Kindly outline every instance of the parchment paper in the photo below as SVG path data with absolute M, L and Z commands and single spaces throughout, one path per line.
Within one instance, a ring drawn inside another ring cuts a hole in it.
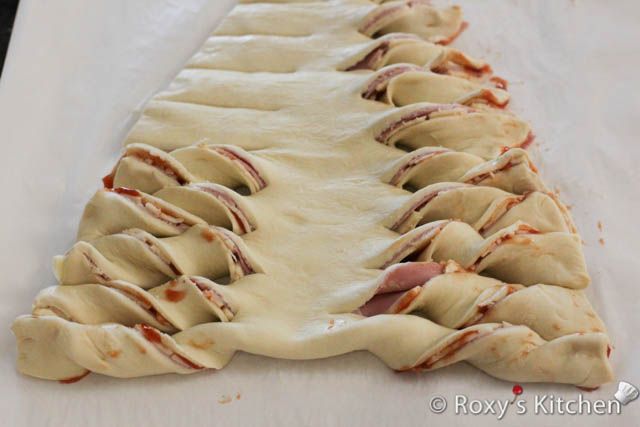
M 28 312 L 37 291 L 54 283 L 49 259 L 71 247 L 83 206 L 116 160 L 122 140 L 148 96 L 167 84 L 231 6 L 232 1 L 180 0 L 66 0 L 50 1 L 22 0 L 0 88 L 1 181 L 0 334 L 2 353 L 0 364 L 0 424 L 10 426 L 106 426 L 125 425 L 182 426 L 229 425 L 489 425 L 497 423 L 495 415 L 455 415 L 452 401 L 457 393 L 472 399 L 510 399 L 512 384 L 496 380 L 463 363 L 430 374 L 395 374 L 370 354 L 358 353 L 326 360 L 294 362 L 240 354 L 222 371 L 127 380 L 91 375 L 77 384 L 65 385 L 23 377 L 15 371 L 16 345 L 8 327 L 15 316 Z M 584 396 L 589 399 L 611 399 L 620 379 L 640 385 L 638 326 L 640 233 L 637 218 L 640 211 L 640 103 L 638 77 L 640 66 L 640 5 L 638 1 L 558 0 L 459 1 L 471 26 L 454 45 L 493 64 L 496 73 L 511 81 L 512 109 L 533 124 L 538 140 L 532 150 L 545 180 L 573 207 L 593 281 L 587 293 L 608 326 L 615 348 L 612 359 L 618 379 Z M 581 391 L 571 386 L 523 385 L 529 413 L 515 416 L 513 406 L 503 423 L 511 425 L 638 425 L 640 400 L 623 407 L 623 415 L 605 416 L 533 415 L 533 400 L 536 393 L 575 398 Z M 427 403 L 438 394 L 450 401 L 445 414 L 432 414 Z

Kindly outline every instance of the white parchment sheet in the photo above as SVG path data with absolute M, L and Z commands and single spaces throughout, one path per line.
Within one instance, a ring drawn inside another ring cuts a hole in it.
M 454 395 L 463 394 L 470 399 L 510 399 L 512 384 L 496 380 L 463 363 L 430 374 L 396 374 L 368 353 L 358 353 L 326 360 L 295 362 L 238 354 L 226 369 L 185 376 L 173 375 L 127 380 L 91 375 L 77 384 L 65 385 L 20 376 L 15 369 L 16 346 L 9 328 L 14 317 L 27 312 L 37 291 L 54 283 L 50 259 L 71 247 L 82 208 L 119 155 L 120 143 L 147 97 L 168 83 L 234 2 L 215 0 L 22 0 L 0 88 L 1 197 L 0 296 L 0 426 L 101 426 L 356 425 L 503 425 L 631 426 L 640 424 L 640 400 L 630 403 L 619 416 L 534 415 L 533 396 L 549 394 L 570 399 L 582 392 L 574 387 L 555 385 L 523 385 L 528 414 L 516 415 L 512 405 L 504 421 L 497 421 L 495 415 L 454 414 Z M 533 124 L 538 139 L 532 150 L 546 182 L 557 188 L 572 210 L 581 233 L 593 283 L 587 293 L 608 327 L 615 347 L 612 358 L 617 377 L 640 386 L 640 313 L 640 267 L 640 84 L 640 2 L 636 0 L 471 0 L 459 1 L 471 26 L 454 45 L 489 62 L 511 83 L 512 109 Z M 432 414 L 429 400 L 440 394 L 450 402 L 445 414 Z M 618 382 L 584 395 L 588 399 L 611 399 Z

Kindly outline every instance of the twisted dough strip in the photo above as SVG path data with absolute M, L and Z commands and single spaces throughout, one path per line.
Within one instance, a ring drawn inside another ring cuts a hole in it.
M 348 65 L 337 68 L 345 71 L 366 70 L 378 70 L 388 65 L 397 64 L 414 64 L 440 74 L 453 75 L 474 80 L 493 80 L 498 85 L 501 79 L 491 76 L 492 71 L 490 66 L 485 62 L 471 57 L 456 49 L 428 42 L 410 34 L 402 33 L 389 33 L 372 42 L 368 42 L 358 53 L 343 62 Z
M 242 240 L 230 231 L 219 227 L 196 225 L 176 237 L 158 238 L 142 230 L 132 229 L 99 238 L 90 243 L 82 241 L 78 242 L 63 256 L 54 257 L 54 268 L 59 284 L 70 285 L 93 283 L 104 283 L 116 280 L 123 280 L 145 288 L 158 286 L 168 280 L 185 274 L 203 276 L 216 279 L 228 276 L 234 281 L 246 275 L 261 272 L 260 268 L 252 257 Z
M 90 241 L 103 236 L 120 232 L 130 228 L 139 228 L 161 237 L 176 236 L 195 224 L 205 224 L 218 225 L 231 229 L 237 234 L 243 234 L 254 230 L 252 217 L 244 202 L 234 193 L 224 187 L 213 184 L 192 184 L 184 187 L 164 189 L 152 196 L 132 189 L 120 187 L 104 190 L 99 190 L 89 202 L 83 214 L 79 228 L 78 240 Z
M 509 94 L 503 89 L 492 87 L 480 82 L 475 82 L 465 78 L 435 73 L 413 64 L 396 64 L 382 68 L 370 78 L 362 93 L 364 99 L 375 100 L 399 107 L 422 102 L 446 104 L 451 103 L 466 105 L 485 104 L 500 108 L 505 107 L 509 101 Z
M 402 234 L 416 227 L 436 220 L 455 219 L 469 224 L 483 236 L 488 236 L 521 220 L 542 232 L 551 232 L 556 231 L 576 233 L 576 229 L 568 210 L 553 193 L 533 191 L 518 195 L 491 187 L 449 182 L 430 185 L 417 191 L 386 222 L 387 227 Z
M 79 227 L 78 240 L 90 241 L 131 228 L 138 228 L 160 237 L 167 237 L 179 235 L 191 226 L 197 224 L 207 224 L 221 226 L 232 230 L 237 234 L 243 234 L 254 230 L 254 218 L 245 201 L 238 195 L 225 187 L 210 183 L 188 184 L 182 187 L 168 187 L 156 193 L 152 196 L 133 189 L 121 187 L 100 190 L 94 195 L 85 208 Z
M 295 73 L 253 73 L 200 69 L 188 69 L 181 71 L 167 88 L 152 97 L 157 102 L 186 103 L 202 107 L 229 108 L 244 108 L 268 113 L 290 108 L 297 108 L 311 103 L 310 94 L 304 91 L 303 87 L 316 86 L 315 94 L 333 90 L 336 86 L 344 88 L 340 97 L 358 110 L 380 108 L 367 103 L 361 106 L 357 95 L 369 100 L 376 100 L 399 106 L 422 102 L 437 103 L 457 103 L 469 105 L 504 107 L 510 98 L 505 90 L 495 88 L 486 84 L 459 77 L 434 73 L 412 64 L 398 64 L 383 68 L 372 76 L 368 73 L 338 73 L 334 71 L 306 71 Z M 272 96 L 277 86 L 279 96 Z
M 241 5 L 235 7 L 213 34 L 232 36 L 255 35 L 277 35 L 293 37 L 305 37 L 317 34 L 343 33 L 356 40 L 363 35 L 375 38 L 385 34 L 398 32 L 414 34 L 430 42 L 446 44 L 452 41 L 464 30 L 461 8 L 455 6 L 441 9 L 436 9 L 423 0 L 403 0 L 390 2 L 379 6 L 371 3 L 353 2 L 317 2 L 302 4 L 263 4 Z M 283 15 L 287 20 L 287 25 L 281 25 Z
M 462 361 L 466 361 L 495 377 L 511 381 L 567 383 L 585 387 L 595 387 L 613 378 L 608 358 L 610 349 L 607 337 L 601 333 L 571 334 L 547 342 L 527 327 L 493 323 L 474 325 L 458 331 L 443 327 L 417 316 L 383 315 L 366 318 L 346 315 L 340 319 L 340 326 L 328 329 L 325 321 L 315 329 L 305 331 L 306 340 L 295 340 L 267 332 L 277 325 L 270 324 L 248 328 L 240 323 L 211 323 L 199 325 L 169 337 L 150 326 L 141 325 L 131 328 L 120 325 L 81 325 L 53 316 L 21 316 L 14 322 L 12 330 L 18 339 L 18 370 L 28 369 L 29 375 L 68 382 L 79 379 L 91 371 L 115 377 L 134 377 L 167 373 L 193 373 L 205 368 L 219 369 L 228 362 L 236 349 L 274 357 L 301 359 L 327 357 L 365 349 L 375 354 L 393 369 L 433 370 Z M 38 358 L 43 354 L 48 354 L 46 359 Z M 398 339 L 406 335 L 413 339 Z
M 193 225 L 206 223 L 201 219 L 180 208 L 155 197 L 128 188 L 100 189 L 92 198 L 86 206 L 79 225 L 77 239 L 79 241 L 91 241 L 104 236 L 120 232 L 128 228 L 142 228 L 156 236 L 165 237 L 179 235 Z
M 512 283 L 519 283 L 526 286 L 542 283 L 577 289 L 585 288 L 590 280 L 587 272 L 580 239 L 576 234 L 560 232 L 542 233 L 528 225 L 518 221 L 512 225 L 484 238 L 468 224 L 457 221 L 443 220 L 425 224 L 405 234 L 372 260 L 372 268 L 385 268 L 411 257 L 418 261 L 442 261 L 455 260 L 465 269 L 488 275 Z
M 220 226 L 231 230 L 236 234 L 241 235 L 253 231 L 255 227 L 255 220 L 252 213 L 244 199 L 236 193 L 220 185 L 211 183 L 199 183 L 178 187 L 168 187 L 156 192 L 155 196 L 202 218 L 207 224 Z
M 493 187 L 516 194 L 523 194 L 533 191 L 549 192 L 525 150 L 517 148 L 507 150 L 493 160 L 485 161 L 480 157 L 467 153 L 453 151 L 445 148 L 433 147 L 425 147 L 407 154 L 397 161 L 382 177 L 383 181 L 398 187 L 407 187 L 411 189 L 419 189 L 433 184 L 447 182 L 455 182 Z
M 388 2 L 372 10 L 362 21 L 359 27 L 361 33 L 370 37 L 376 37 L 390 33 L 405 32 L 417 35 L 425 40 L 435 43 L 444 44 L 449 44 L 466 28 L 466 24 L 462 20 L 461 8 L 457 6 L 439 9 L 434 8 L 426 0 L 405 0 Z
M 413 262 L 394 265 L 385 270 L 372 289 L 368 300 L 357 311 L 366 316 L 382 314 L 418 314 L 449 328 L 457 329 L 480 323 L 506 322 L 529 327 L 546 340 L 575 333 L 606 332 L 603 322 L 595 312 L 583 292 L 560 287 L 538 284 L 527 287 L 502 282 L 466 271 L 451 260 L 445 265 L 432 262 Z
M 313 36 L 301 38 L 266 35 L 242 36 L 211 36 L 204 45 L 186 64 L 186 68 L 201 69 L 231 70 L 249 72 L 291 73 L 302 70 L 337 70 L 342 71 L 377 70 L 385 66 L 400 63 L 407 63 L 422 66 L 426 69 L 442 74 L 453 75 L 479 81 L 491 81 L 498 87 L 505 88 L 506 82 L 498 77 L 492 76 L 491 67 L 485 62 L 469 56 L 459 50 L 425 41 L 411 34 L 401 33 L 392 33 L 373 40 L 367 40 L 360 43 L 346 42 L 339 36 L 325 35 L 318 37 Z M 271 60 L 275 55 L 279 55 L 279 61 Z
M 397 109 L 378 122 L 374 128 L 374 137 L 378 142 L 392 146 L 400 146 L 413 150 L 423 147 L 441 147 L 476 155 L 487 160 L 495 158 L 507 148 L 524 147 L 531 143 L 533 138 L 529 125 L 525 122 L 506 112 L 499 112 L 479 106 L 472 108 L 456 104 L 440 104 L 418 103 Z
M 133 143 L 126 146 L 123 154 L 110 174 L 103 179 L 106 188 L 121 187 L 134 188 L 147 193 L 154 193 L 166 187 L 179 186 L 194 183 L 212 182 L 233 189 L 245 187 L 252 193 L 259 191 L 268 185 L 258 158 L 242 149 L 231 145 L 213 144 L 209 145 L 201 144 L 175 150 L 169 153 L 146 144 Z
M 118 323 L 127 326 L 138 324 L 145 324 L 165 332 L 171 333 L 203 323 L 218 321 L 226 322 L 232 320 L 237 310 L 229 297 L 230 289 L 202 277 L 192 276 L 181 276 L 160 286 L 146 290 L 127 282 L 118 280 L 99 284 L 87 284 L 72 286 L 52 286 L 41 291 L 35 299 L 32 314 L 36 316 L 54 315 L 70 321 L 86 324 Z

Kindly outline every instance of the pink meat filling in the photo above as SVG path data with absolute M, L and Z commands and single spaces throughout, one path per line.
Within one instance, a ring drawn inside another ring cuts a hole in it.
M 384 41 L 370 52 L 361 60 L 346 69 L 345 71 L 366 70 L 370 70 L 374 69 L 376 64 L 381 60 L 388 51 L 390 45 L 389 41 Z
M 375 294 L 372 298 L 359 308 L 359 312 L 366 317 L 384 313 L 405 295 L 407 291 L 423 285 L 431 279 L 443 273 L 444 269 L 439 263 L 431 262 L 411 262 L 409 263 L 397 264 L 387 269 L 380 280 Z
M 408 220 L 412 213 L 417 212 L 426 207 L 426 205 L 442 193 L 454 189 L 459 188 L 464 186 L 464 184 L 452 184 L 452 185 L 443 187 L 436 191 L 426 194 L 422 199 L 409 209 L 392 225 L 391 229 L 396 230 L 403 224 Z
M 461 110 L 467 112 L 472 112 L 473 109 L 456 104 L 438 104 L 418 109 L 401 117 L 387 126 L 375 139 L 379 142 L 387 144 L 392 135 L 398 131 L 413 124 L 412 122 L 417 122 L 426 121 L 430 119 L 431 114 L 442 111 L 453 110 Z
M 412 71 L 425 71 L 422 67 L 411 65 L 399 65 L 388 69 L 384 72 L 380 73 L 376 78 L 369 83 L 366 89 L 362 94 L 363 98 L 370 100 L 380 100 L 384 94 L 391 79 L 401 74 Z
M 262 177 L 260 173 L 254 166 L 249 159 L 243 156 L 238 152 L 229 148 L 223 147 L 218 147 L 214 150 L 221 155 L 231 160 L 239 163 L 249 175 L 253 178 L 257 185 L 257 189 L 262 189 L 266 186 L 266 182 Z
M 194 185 L 194 187 L 211 195 L 215 198 L 227 208 L 233 217 L 242 233 L 247 233 L 253 230 L 253 228 L 242 209 L 238 205 L 233 198 L 211 185 L 203 184 Z
M 419 154 L 411 158 L 395 172 L 394 176 L 390 179 L 389 183 L 392 185 L 398 185 L 404 176 L 417 165 L 423 161 L 428 159 L 434 156 L 445 153 L 451 151 L 446 149 L 441 150 L 435 150 L 424 153 Z

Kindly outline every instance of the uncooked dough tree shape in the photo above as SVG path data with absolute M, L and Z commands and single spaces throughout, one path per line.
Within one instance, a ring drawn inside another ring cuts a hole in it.
M 437 9 L 423 1 L 331 0 L 242 4 L 236 7 L 167 88 L 152 98 L 126 139 L 124 153 L 86 208 L 75 245 L 54 262 L 58 286 L 46 288 L 35 299 L 32 315 L 18 317 L 12 327 L 18 342 L 18 369 L 27 375 L 70 382 L 93 372 L 118 377 L 194 372 L 225 367 L 236 351 L 290 359 L 322 358 L 367 349 L 395 370 L 432 370 L 465 361 L 491 375 L 510 381 L 560 382 L 591 388 L 611 380 L 610 343 L 604 326 L 581 290 L 589 283 L 579 238 L 566 207 L 546 188 L 525 150 L 534 136 L 529 124 L 507 111 L 507 86 L 485 63 L 446 45 L 465 28 L 459 7 Z

